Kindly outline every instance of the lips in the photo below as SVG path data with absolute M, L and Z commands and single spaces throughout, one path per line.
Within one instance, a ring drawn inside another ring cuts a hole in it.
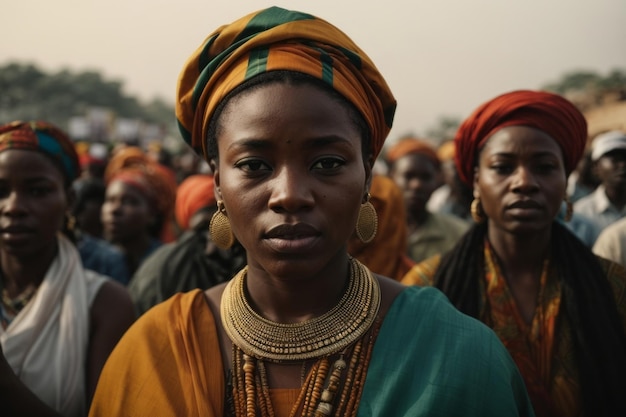
M 279 225 L 274 227 L 267 232 L 265 237 L 269 239 L 275 239 L 294 240 L 309 237 L 313 237 L 319 235 L 319 231 L 317 229 L 310 225 L 302 223 L 299 223 L 294 225 L 286 224 Z
M 541 209 L 542 205 L 535 201 L 530 199 L 528 200 L 520 200 L 513 203 L 508 206 L 509 209 Z
M 299 223 L 294 225 L 286 224 L 282 224 L 274 227 L 267 232 L 264 237 L 267 244 L 276 252 L 293 254 L 298 253 L 303 253 L 312 249 L 319 240 L 320 233 L 315 227 L 303 223 Z
M 0 228 L 0 233 L 3 234 L 21 234 L 32 233 L 33 229 L 26 226 L 18 225 L 11 225 L 4 227 Z

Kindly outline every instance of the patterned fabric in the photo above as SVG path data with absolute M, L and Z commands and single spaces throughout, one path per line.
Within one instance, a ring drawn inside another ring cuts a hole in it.
M 577 416 L 581 407 L 581 395 L 570 322 L 560 308 L 563 295 L 556 266 L 546 260 L 543 269 L 537 307 L 532 321 L 529 325 L 522 319 L 491 248 L 486 241 L 485 248 L 485 281 L 481 284 L 482 304 L 480 320 L 492 327 L 512 355 L 523 376 L 537 416 Z M 626 329 L 626 271 L 618 265 L 603 259 L 598 259 L 613 291 L 619 313 Z M 442 258 L 437 255 L 413 267 L 401 281 L 404 285 L 433 286 L 433 278 Z
M 554 357 L 555 347 L 555 328 L 561 302 L 561 289 L 556 268 L 550 268 L 548 260 L 545 261 L 540 280 L 540 286 L 537 304 L 531 324 L 527 324 L 521 315 L 491 248 L 486 240 L 485 245 L 485 291 L 481 291 L 486 298 L 482 304 L 481 320 L 491 326 L 507 348 L 522 373 L 536 412 L 538 416 L 568 416 L 575 415 L 575 411 L 580 409 L 580 388 L 577 381 L 571 341 L 570 337 L 562 338 L 560 349 L 565 355 L 558 360 Z M 559 326 L 568 327 L 565 315 L 560 320 Z
M 578 163 L 585 149 L 587 137 L 587 123 L 581 112 L 570 102 L 564 98 L 552 93 L 538 91 L 518 90 L 501 95 L 485 103 L 476 109 L 462 124 L 458 130 L 454 140 L 456 145 L 455 160 L 460 177 L 467 185 L 472 185 L 478 151 L 484 144 L 487 139 L 498 130 L 508 126 L 526 126 L 538 129 L 546 133 L 558 143 L 563 151 L 566 173 L 569 175 Z
M 10 149 L 21 149 L 38 151 L 42 152 L 60 164 L 67 181 L 70 182 L 77 178 L 80 173 L 80 165 L 77 153 L 74 144 L 68 136 L 57 127 L 50 123 L 42 121 L 15 121 L 10 123 L 0 126 L 0 152 Z
M 356 107 L 364 117 L 371 131 L 373 154 L 378 154 L 391 127 L 396 105 L 396 101 L 382 76 L 368 56 L 346 35 L 330 23 L 309 14 L 272 7 L 248 15 L 230 24 L 222 26 L 209 36 L 188 60 L 179 77 L 176 108 L 176 113 L 183 139 L 198 153 L 207 157 L 206 142 L 208 124 L 217 105 L 226 95 L 241 83 L 261 73 L 276 70 L 288 70 L 304 73 L 326 82 Z

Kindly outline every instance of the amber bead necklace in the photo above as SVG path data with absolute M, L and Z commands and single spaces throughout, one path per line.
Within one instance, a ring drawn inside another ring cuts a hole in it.
M 377 281 L 365 267 L 355 259 L 350 258 L 350 277 L 348 287 L 338 304 L 326 314 L 301 323 L 289 324 L 275 323 L 260 316 L 251 307 L 244 293 L 246 273 L 245 269 L 229 282 L 224 292 L 221 304 L 222 322 L 227 333 L 233 342 L 232 389 L 231 413 L 238 417 L 274 417 L 265 361 L 282 363 L 303 361 L 303 367 L 308 359 L 315 359 L 303 382 L 298 399 L 292 408 L 291 416 L 352 416 L 356 414 L 371 353 L 381 322 L 376 319 L 380 305 L 380 290 Z

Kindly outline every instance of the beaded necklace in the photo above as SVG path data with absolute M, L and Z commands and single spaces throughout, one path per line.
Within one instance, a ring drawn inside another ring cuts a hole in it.
M 2 279 L 0 279 L 1 298 L 0 311 L 0 324 L 5 330 L 23 308 L 28 304 L 35 294 L 38 287 L 34 285 L 29 285 L 19 294 L 15 297 L 11 298 L 7 290 L 3 285 Z
M 380 288 L 368 269 L 355 259 L 350 257 L 350 277 L 348 287 L 338 304 L 325 314 L 303 322 L 286 324 L 270 321 L 254 311 L 246 299 L 244 288 L 247 271 L 247 266 L 230 281 L 224 291 L 221 303 L 221 314 L 223 325 L 230 339 L 248 355 L 262 359 L 281 362 L 317 358 L 343 350 L 365 334 L 375 320 L 380 304 Z
M 246 273 L 245 269 L 229 282 L 224 292 L 221 304 L 222 322 L 227 333 L 233 342 L 233 361 L 227 388 L 229 396 L 226 402 L 226 415 L 253 417 L 260 413 L 261 417 L 274 417 L 264 361 L 279 362 L 315 360 L 303 383 L 299 396 L 291 411 L 291 416 L 355 416 L 357 410 L 370 357 L 381 321 L 376 319 L 380 305 L 380 291 L 378 283 L 367 269 L 355 259 L 350 258 L 350 277 L 348 288 L 338 304 L 326 314 L 302 323 L 286 324 L 271 322 L 254 312 L 246 299 L 244 291 Z

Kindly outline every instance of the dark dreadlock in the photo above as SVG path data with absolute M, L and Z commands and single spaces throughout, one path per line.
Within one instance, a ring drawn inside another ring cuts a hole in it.
M 582 391 L 582 399 L 585 415 L 602 416 L 626 415 L 626 404 L 623 400 L 625 392 L 623 377 L 626 373 L 626 337 L 623 324 L 616 305 L 614 296 L 605 272 L 597 258 L 584 244 L 562 225 L 555 221 L 552 227 L 552 257 L 554 264 L 558 266 L 563 294 L 562 311 L 570 321 L 573 341 Z M 484 241 L 487 231 L 487 223 L 474 226 L 457 244 L 452 250 L 442 257 L 441 263 L 434 277 L 435 286 L 443 291 L 457 308 L 468 315 L 479 318 L 480 308 L 479 284 L 484 270 Z

